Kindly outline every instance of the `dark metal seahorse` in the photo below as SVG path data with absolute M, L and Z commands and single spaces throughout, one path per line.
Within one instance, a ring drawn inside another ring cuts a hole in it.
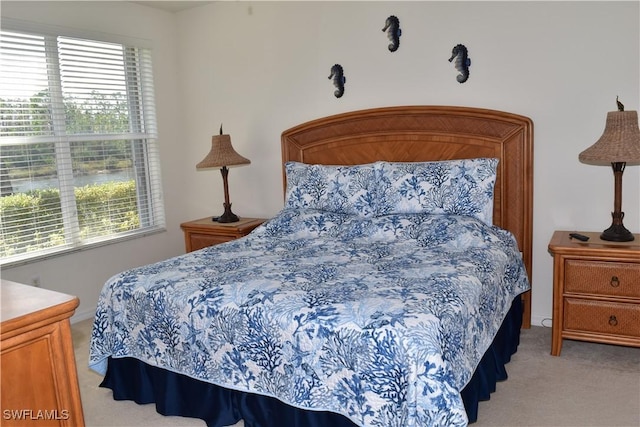
M 384 28 L 382 30 L 384 33 L 386 30 L 388 38 L 391 42 L 388 46 L 389 51 L 394 52 L 399 48 L 400 42 L 401 31 L 400 27 L 399 20 L 396 16 L 392 15 L 386 19 Z
M 344 75 L 343 67 L 339 64 L 336 64 L 331 67 L 331 72 L 328 78 L 333 79 L 333 83 L 336 88 L 334 92 L 335 97 L 339 98 L 343 96 L 345 90 L 344 86 L 346 82 L 346 79 Z
M 451 62 L 455 59 L 454 65 L 457 71 L 461 72 L 456 78 L 459 83 L 463 83 L 467 81 L 470 73 L 469 68 L 471 64 L 471 61 L 468 55 L 468 51 L 466 47 L 462 44 L 457 44 L 452 50 L 452 54 L 448 61 Z

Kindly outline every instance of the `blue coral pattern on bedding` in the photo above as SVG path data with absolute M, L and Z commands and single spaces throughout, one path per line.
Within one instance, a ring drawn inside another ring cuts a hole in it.
M 301 209 L 285 209 L 247 237 L 121 273 L 107 281 L 99 298 L 90 347 L 90 367 L 104 375 L 108 358 L 132 357 L 149 364 L 231 389 L 271 396 L 298 408 L 339 412 L 359 426 L 394 427 L 431 426 L 464 426 L 468 423 L 459 391 L 465 386 L 499 327 L 514 298 L 530 288 L 515 240 L 510 233 L 467 216 L 422 214 L 365 217 Z

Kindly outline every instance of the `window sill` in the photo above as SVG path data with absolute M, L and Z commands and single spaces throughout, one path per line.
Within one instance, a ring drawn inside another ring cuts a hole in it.
M 39 252 L 33 255 L 27 254 L 20 256 L 11 257 L 0 260 L 0 268 L 5 269 L 37 262 L 56 257 L 68 255 L 72 253 L 123 242 L 126 241 L 141 238 L 167 231 L 165 227 L 153 227 L 140 231 L 127 233 L 116 237 L 90 242 L 77 247 L 66 247 L 54 248 L 46 252 Z

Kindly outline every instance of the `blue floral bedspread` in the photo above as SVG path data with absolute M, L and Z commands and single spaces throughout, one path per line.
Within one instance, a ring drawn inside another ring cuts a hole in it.
M 148 364 L 231 389 L 271 396 L 298 408 L 339 412 L 360 426 L 398 427 L 467 425 L 467 418 L 459 391 L 465 386 L 497 331 L 514 298 L 529 288 L 526 272 L 513 235 L 464 215 L 392 215 L 369 218 L 301 209 L 285 209 L 247 237 L 120 273 L 106 282 L 99 299 L 90 346 L 89 367 L 104 375 L 108 358 L 134 357 Z

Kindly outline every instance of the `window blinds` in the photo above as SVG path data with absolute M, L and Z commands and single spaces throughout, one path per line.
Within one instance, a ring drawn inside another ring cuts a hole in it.
M 161 191 L 150 50 L 94 40 L 2 30 L 0 34 L 0 181 L 2 193 L 0 200 L 0 259 L 3 264 L 146 232 L 165 225 Z

